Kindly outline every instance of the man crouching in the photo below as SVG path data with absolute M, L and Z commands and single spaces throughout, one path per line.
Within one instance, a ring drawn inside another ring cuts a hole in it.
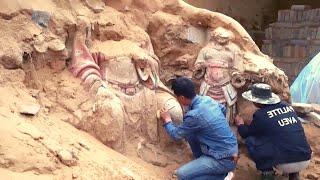
M 163 120 L 166 132 L 175 140 L 186 139 L 191 147 L 195 160 L 192 161 L 184 165 L 177 170 L 178 179 L 182 180 L 186 180 L 190 179 L 195 180 L 199 179 L 222 180 L 227 176 L 228 172 L 233 171 L 236 166 L 236 161 L 238 150 L 237 140 L 233 132 L 229 126 L 225 116 L 225 107 L 220 104 L 208 96 L 202 96 L 196 95 L 193 82 L 189 79 L 184 77 L 180 77 L 173 82 L 172 87 L 178 101 L 185 109 L 185 113 L 182 124 L 176 125 L 172 122 L 170 115 L 166 109 L 162 109 L 161 116 Z
M 248 151 L 251 159 L 255 162 L 257 169 L 262 170 L 262 180 L 271 180 L 275 179 L 273 168 L 275 168 L 286 174 L 289 174 L 289 180 L 299 180 L 299 172 L 307 167 L 310 161 L 311 155 L 311 150 L 305 136 L 303 128 L 297 116 L 292 107 L 285 103 L 280 101 L 280 97 L 273 93 L 272 93 L 270 85 L 259 83 L 252 86 L 251 90 L 244 92 L 242 96 L 253 103 L 259 109 L 253 114 L 253 118 L 250 125 L 244 125 L 244 120 L 238 115 L 235 120 L 238 127 L 238 131 L 242 138 L 245 138 Z

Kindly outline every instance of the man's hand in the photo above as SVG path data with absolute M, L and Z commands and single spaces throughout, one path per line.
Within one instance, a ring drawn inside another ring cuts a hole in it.
M 235 122 L 237 126 L 244 125 L 244 121 L 242 117 L 239 115 L 238 114 L 235 118 Z
M 160 116 L 163 120 L 164 124 L 165 124 L 172 121 L 171 118 L 171 117 L 168 111 L 164 106 L 160 111 Z

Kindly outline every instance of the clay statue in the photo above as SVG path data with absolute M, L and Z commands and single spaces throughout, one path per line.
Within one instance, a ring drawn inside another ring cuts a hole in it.
M 156 56 L 141 48 L 134 43 L 129 41 L 111 42 L 105 42 L 93 45 L 92 49 L 98 50 L 96 52 L 90 53 L 85 43 L 87 38 L 84 27 L 78 26 L 74 37 L 73 44 L 72 59 L 70 69 L 74 76 L 80 78 L 87 89 L 94 94 L 96 99 L 95 110 L 95 120 L 88 119 L 82 123 L 81 128 L 92 133 L 103 142 L 116 150 L 121 151 L 125 149 L 124 139 L 139 136 L 144 137 L 148 142 L 165 145 L 169 138 L 163 138 L 164 132 L 159 129 L 163 127 L 158 123 L 156 115 L 158 110 L 165 106 L 170 109 L 175 120 L 182 120 L 182 110 L 179 104 L 172 96 L 170 90 L 165 87 L 159 79 L 159 74 L 158 60 Z M 121 49 L 124 46 L 130 47 L 124 51 L 114 52 L 109 48 L 117 46 Z
M 234 115 L 238 113 L 235 107 L 238 96 L 240 100 L 238 111 L 248 117 L 254 109 L 253 106 L 247 105 L 248 109 L 244 107 L 244 100 L 236 94 L 241 94 L 243 89 L 247 88 L 250 82 L 255 82 L 268 81 L 268 75 L 267 70 L 263 70 L 264 63 L 262 61 L 255 65 L 247 56 L 249 55 L 242 52 L 239 46 L 234 43 L 234 34 L 230 31 L 222 27 L 218 27 L 214 29 L 210 28 L 208 30 L 209 41 L 207 45 L 201 49 L 196 60 L 194 65 L 195 67 L 193 77 L 201 81 L 200 94 L 209 96 L 223 104 L 228 108 L 227 114 L 228 120 L 233 120 Z M 249 71 L 250 68 L 256 69 Z M 253 72 L 258 70 L 258 73 Z M 261 70 L 257 69 L 261 68 Z
M 207 95 L 228 107 L 228 115 L 230 120 L 232 113 L 232 108 L 235 103 L 237 96 L 237 92 L 230 83 L 231 81 L 231 75 L 229 74 L 235 60 L 236 54 L 240 49 L 230 42 L 234 37 L 233 33 L 223 28 L 219 27 L 215 29 L 208 32 L 210 39 L 209 43 L 203 48 L 201 50 L 195 63 L 195 67 L 194 78 L 202 80 L 199 94 L 203 95 Z

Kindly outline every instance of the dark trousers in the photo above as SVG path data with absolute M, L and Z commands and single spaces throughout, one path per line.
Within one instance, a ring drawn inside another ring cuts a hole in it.
M 275 160 L 276 154 L 273 144 L 269 138 L 261 137 L 247 137 L 245 141 L 246 147 L 247 147 L 250 158 L 255 162 L 256 166 L 257 169 L 261 171 L 272 171 L 275 164 Z

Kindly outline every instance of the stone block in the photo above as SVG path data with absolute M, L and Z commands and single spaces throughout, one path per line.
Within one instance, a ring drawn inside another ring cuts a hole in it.
M 302 16 L 303 11 L 296 11 L 297 15 L 297 22 L 301 22 Z
M 308 34 L 309 30 L 309 27 L 306 26 L 304 29 L 303 34 L 303 38 L 306 39 L 308 38 L 309 32 Z
M 306 47 L 302 46 L 300 46 L 299 51 L 299 57 L 304 58 L 306 57 Z
M 273 44 L 272 47 L 272 56 L 281 57 L 283 54 L 283 49 L 281 45 L 279 44 Z
M 293 39 L 301 39 L 299 38 L 300 34 L 300 28 L 296 28 L 295 31 Z
M 293 58 L 295 55 L 295 46 L 291 45 L 288 47 L 289 52 L 288 50 L 288 56 L 286 57 Z
M 296 22 L 297 20 L 297 12 L 295 11 L 291 11 L 290 10 L 289 15 L 290 22 Z
M 299 32 L 298 39 L 303 39 L 306 37 L 304 36 L 305 34 L 304 35 L 305 28 L 301 28 L 300 30 L 299 28 Z
M 283 10 L 284 16 L 284 22 L 290 22 L 290 10 Z
M 278 22 L 284 22 L 284 15 L 283 10 L 279 10 L 278 13 Z
M 290 46 L 291 50 L 290 48 L 291 51 L 290 52 L 290 57 L 295 57 L 295 46 L 293 45 Z
M 312 10 L 308 10 L 306 13 L 306 21 L 311 21 L 312 17 Z
M 309 17 L 310 15 L 309 20 L 311 22 L 313 22 L 314 12 L 313 8 L 312 10 L 308 10 L 310 11 L 310 14 Z
M 295 29 L 290 29 L 288 33 L 288 39 L 297 39 L 298 38 L 299 30 L 300 29 L 293 28 Z
M 311 6 L 309 5 L 292 5 L 291 8 L 291 10 L 306 10 L 311 9 Z
M 273 27 L 272 31 L 272 35 L 273 39 L 278 39 L 279 37 L 279 28 L 277 27 Z
M 317 9 L 317 13 L 316 22 L 319 22 L 320 20 L 320 9 Z
M 286 57 L 293 57 L 291 56 L 292 50 L 292 46 L 288 45 L 290 46 L 286 46 L 285 49 L 284 57 L 285 56 Z
M 314 22 L 318 21 L 317 20 L 317 9 L 313 9 L 312 12 L 312 17 L 311 21 Z
M 292 57 L 296 58 L 299 58 L 299 46 L 295 45 L 297 46 L 294 46 L 294 56 Z
M 270 39 L 273 39 L 273 28 L 271 26 L 269 30 Z
M 280 21 L 278 22 L 286 22 L 287 14 L 288 14 L 288 10 L 282 10 L 278 11 L 280 12 Z
M 307 40 L 311 40 L 315 38 L 314 32 L 314 28 L 308 28 Z
M 294 40 L 290 40 L 290 43 L 295 45 L 304 46 L 308 45 L 308 41 L 306 40 L 298 40 L 292 39 Z
M 283 57 L 289 57 L 287 56 L 288 52 L 288 46 L 284 46 L 283 49 Z
M 270 27 L 265 30 L 265 35 L 266 39 L 271 39 L 272 29 L 272 27 Z
M 276 32 L 275 37 L 276 35 L 275 39 L 276 38 L 282 39 L 282 32 L 281 34 L 282 28 L 280 27 L 278 28 L 276 28 Z
M 307 11 L 303 11 L 302 14 L 302 21 L 306 21 L 307 17 Z
M 286 31 L 286 29 L 282 27 L 283 28 L 279 28 L 279 35 L 280 39 L 287 39 L 287 34 L 285 33 Z
M 290 33 L 291 33 L 291 29 L 285 28 L 281 28 L 281 31 L 280 31 L 282 38 L 280 39 L 289 39 Z
M 316 39 L 319 40 L 320 40 L 320 26 L 317 30 L 317 32 Z
M 313 40 L 311 43 L 311 44 L 316 46 L 320 46 L 320 40 Z
M 317 28 L 311 28 L 311 38 L 312 40 L 316 39 L 317 33 Z
M 303 39 L 303 35 L 304 27 L 300 27 L 296 30 L 298 30 L 298 35 L 297 33 L 298 39 Z
M 315 22 L 319 22 L 320 14 L 320 9 L 315 9 L 316 13 L 315 20 Z

